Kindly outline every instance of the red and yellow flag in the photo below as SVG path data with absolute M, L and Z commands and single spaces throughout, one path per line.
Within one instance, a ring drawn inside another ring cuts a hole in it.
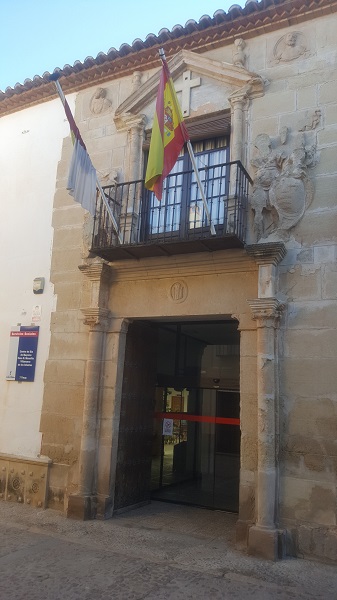
M 149 155 L 145 180 L 145 187 L 154 192 L 158 200 L 161 200 L 162 196 L 163 181 L 171 171 L 185 142 L 189 140 L 189 136 L 183 118 L 167 63 L 165 59 L 162 59 L 163 64 L 156 104 L 156 110 L 154 118 Z

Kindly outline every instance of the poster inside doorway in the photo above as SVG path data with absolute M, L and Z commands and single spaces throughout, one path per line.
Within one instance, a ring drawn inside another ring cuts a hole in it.
M 9 353 L 6 376 L 6 380 L 12 381 L 29 382 L 33 382 L 35 377 L 36 360 L 39 332 L 39 326 L 15 326 L 11 328 L 10 337 Z

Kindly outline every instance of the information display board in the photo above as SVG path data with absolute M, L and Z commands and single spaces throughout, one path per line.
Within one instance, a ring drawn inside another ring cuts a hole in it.
M 8 380 L 26 382 L 33 382 L 35 376 L 36 360 L 39 332 L 39 326 L 15 326 L 11 328 L 10 336 L 10 340 L 6 379 Z

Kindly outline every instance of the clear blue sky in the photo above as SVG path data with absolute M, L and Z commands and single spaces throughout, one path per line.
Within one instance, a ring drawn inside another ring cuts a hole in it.
M 12 87 L 18 82 L 22 84 L 27 77 L 31 79 L 36 75 L 41 75 L 46 71 L 52 72 L 57 66 L 61 68 L 66 64 L 72 64 L 77 60 L 83 61 L 87 56 L 96 57 L 100 51 L 106 52 L 112 47 L 119 49 L 122 43 L 131 43 L 137 38 L 144 40 L 149 33 L 159 34 L 160 29 L 165 27 L 171 30 L 174 25 L 179 24 L 184 25 L 189 18 L 197 21 L 204 13 L 212 16 L 217 9 L 226 10 L 235 3 L 244 6 L 244 0 L 151 0 L 0 0 L 0 89 L 5 90 L 8 86 Z

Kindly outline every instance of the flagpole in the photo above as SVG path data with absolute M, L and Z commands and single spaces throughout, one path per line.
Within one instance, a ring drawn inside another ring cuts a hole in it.
M 187 147 L 190 157 L 195 174 L 197 182 L 202 199 L 207 217 L 209 221 L 211 234 L 212 236 L 216 236 L 215 228 L 211 220 L 211 217 L 208 205 L 202 185 L 200 178 L 199 172 L 197 167 L 195 157 L 190 140 L 187 140 Z
M 211 220 L 210 210 L 207 202 L 196 162 L 195 157 L 191 143 L 189 139 L 186 141 L 187 147 L 193 168 L 197 182 L 198 187 L 200 192 L 207 218 L 209 222 L 210 226 L 211 235 L 216 237 L 216 231 L 214 226 Z M 163 64 L 166 63 L 166 59 L 164 49 L 160 47 L 159 52 L 160 58 Z M 175 94 L 172 94 L 173 101 L 176 102 Z M 181 112 L 179 106 L 176 106 L 178 113 Z M 179 123 L 180 128 L 182 123 Z
M 120 234 L 118 230 L 118 226 L 113 213 L 109 204 L 107 198 L 99 181 L 96 175 L 96 184 L 111 220 L 116 234 L 118 239 L 119 243 L 122 244 L 122 240 Z M 57 77 L 57 74 L 52 74 L 49 79 L 54 82 L 57 91 L 63 105 L 64 107 L 66 100 L 63 91 Z

